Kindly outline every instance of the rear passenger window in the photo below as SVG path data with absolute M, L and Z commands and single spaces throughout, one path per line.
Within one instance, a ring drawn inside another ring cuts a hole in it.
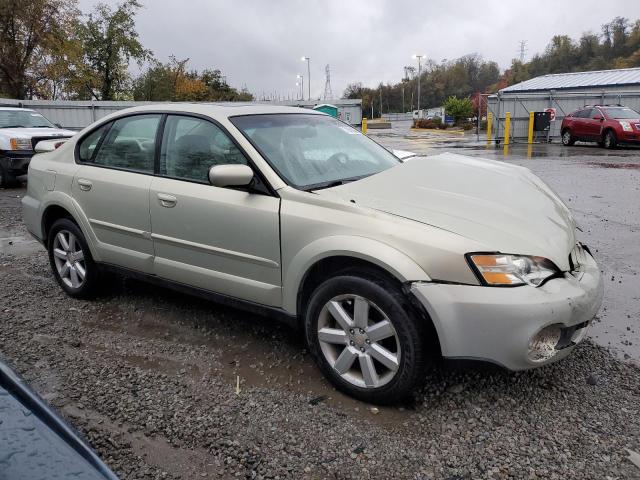
M 198 118 L 174 115 L 168 115 L 165 126 L 160 156 L 160 174 L 164 176 L 201 182 L 208 183 L 208 172 L 211 166 L 227 164 L 247 164 L 247 160 L 242 153 L 222 130 L 211 122 Z
M 97 146 L 99 144 L 100 140 L 107 130 L 110 124 L 106 124 L 92 132 L 81 141 L 79 145 L 79 157 L 80 161 L 84 162 L 88 162 L 92 160 L 94 154 Z
M 119 119 L 114 122 L 112 126 L 94 158 L 93 163 L 101 166 L 118 168 L 148 173 L 154 173 L 155 139 L 161 115 L 153 115 L 137 115 Z

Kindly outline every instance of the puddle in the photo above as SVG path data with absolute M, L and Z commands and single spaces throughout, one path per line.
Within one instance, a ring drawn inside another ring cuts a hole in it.
M 27 256 L 40 251 L 43 249 L 42 245 L 37 241 L 31 237 L 19 235 L 13 235 L 10 233 L 0 229 L 0 254 L 6 254 L 20 256 Z
M 88 316 L 84 323 L 100 330 L 123 334 L 129 337 L 152 339 L 199 347 L 198 352 L 185 362 L 158 356 L 143 356 L 110 349 L 110 355 L 116 355 L 132 366 L 169 375 L 178 373 L 197 383 L 206 375 L 221 376 L 235 389 L 239 378 L 240 391 L 255 388 L 275 389 L 308 396 L 311 404 L 321 408 L 326 405 L 350 416 L 361 418 L 387 428 L 400 427 L 413 416 L 410 407 L 403 409 L 378 407 L 379 413 L 373 414 L 369 405 L 337 392 L 322 375 L 302 345 L 302 341 L 294 331 L 270 319 L 247 314 L 238 310 L 228 309 L 184 295 L 170 293 L 166 295 L 155 291 L 163 296 L 162 305 L 157 301 L 148 307 L 138 305 L 130 311 L 111 304 L 97 316 Z M 140 292 L 131 292 L 135 297 L 140 298 Z M 115 302 L 125 303 L 119 296 Z M 188 305 L 182 313 L 180 305 Z M 173 303 L 168 305 L 167 296 Z
M 640 163 L 619 163 L 597 162 L 588 162 L 588 165 L 604 168 L 623 169 L 633 169 L 640 170 Z

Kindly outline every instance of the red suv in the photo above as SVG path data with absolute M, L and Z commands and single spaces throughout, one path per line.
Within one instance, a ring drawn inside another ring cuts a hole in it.
M 632 109 L 618 105 L 614 106 L 608 105 L 597 105 L 593 106 L 587 106 L 566 116 L 562 121 L 561 132 L 562 143 L 567 146 L 572 145 L 577 141 L 597 142 L 601 146 L 608 148 L 614 148 L 621 143 L 640 143 L 640 114 Z

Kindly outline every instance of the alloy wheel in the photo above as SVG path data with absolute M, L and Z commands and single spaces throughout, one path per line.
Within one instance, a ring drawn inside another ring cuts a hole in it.
M 74 234 L 67 230 L 60 230 L 55 236 L 53 244 L 53 257 L 58 274 L 63 282 L 68 286 L 72 288 L 80 288 L 84 283 L 86 276 L 86 265 L 83 251 L 80 242 Z
M 571 135 L 569 131 L 565 131 L 565 132 L 562 137 L 563 142 L 566 146 L 567 145 L 570 143 L 571 139 Z
M 348 294 L 334 297 L 324 305 L 319 315 L 317 331 L 321 351 L 329 364 L 343 379 L 353 385 L 364 388 L 378 388 L 391 381 L 399 369 L 401 350 L 398 334 L 386 314 L 372 302 L 361 296 Z

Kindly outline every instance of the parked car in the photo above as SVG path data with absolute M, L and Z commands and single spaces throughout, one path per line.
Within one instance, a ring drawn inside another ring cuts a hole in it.
M 5 363 L 0 360 L 0 478 L 15 480 L 79 478 L 89 480 L 117 480 L 116 476 L 102 461 L 97 455 L 65 421 L 24 383 L 22 379 Z
M 63 290 L 72 297 L 90 297 L 101 285 L 101 271 L 112 270 L 251 310 L 266 313 L 301 326 L 309 349 L 324 374 L 338 388 L 358 398 L 379 403 L 395 403 L 410 394 L 423 379 L 423 366 L 432 355 L 489 361 L 513 370 L 533 368 L 565 357 L 583 337 L 602 300 L 601 274 L 588 248 L 577 241 L 575 219 L 554 192 L 526 168 L 451 153 L 403 162 L 359 131 L 325 114 L 296 108 L 267 106 L 153 105 L 120 111 L 95 123 L 56 150 L 35 157 L 30 169 L 27 195 L 23 199 L 26 228 L 47 247 L 53 274 Z
M 640 113 L 630 108 L 618 105 L 596 105 L 585 107 L 566 116 L 563 120 L 561 126 L 561 133 L 562 143 L 567 146 L 573 145 L 575 141 L 596 142 L 601 146 L 611 149 L 622 143 L 640 143 Z
M 29 163 L 35 152 L 35 146 L 39 141 L 54 139 L 65 139 L 73 136 L 76 132 L 60 128 L 53 124 L 38 112 L 30 109 L 10 107 L 0 107 L 0 187 L 11 185 L 16 182 L 16 177 L 27 174 Z

